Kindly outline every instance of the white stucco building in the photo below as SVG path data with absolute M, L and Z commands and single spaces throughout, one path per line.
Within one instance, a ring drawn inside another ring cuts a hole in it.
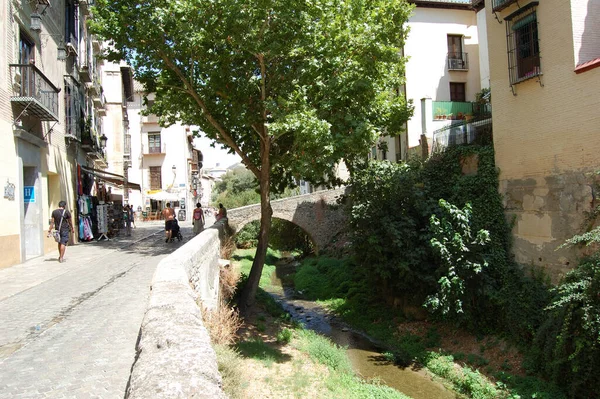
M 482 1 L 460 0 L 411 0 L 415 7 L 414 11 L 408 22 L 410 31 L 404 47 L 404 53 L 408 60 L 406 66 L 406 83 L 403 89 L 407 99 L 412 100 L 414 107 L 414 116 L 406 123 L 406 130 L 399 137 L 382 139 L 379 144 L 371 150 L 369 157 L 394 161 L 405 159 L 412 155 L 420 156 L 429 153 L 434 131 L 466 118 L 466 114 L 473 114 L 471 102 L 475 101 L 475 95 L 484 87 L 489 87 L 489 67 L 487 59 L 487 52 L 485 18 Z M 423 138 L 427 138 L 427 144 L 422 147 Z
M 74 223 L 78 222 L 77 199 L 83 188 L 80 176 L 81 166 L 100 170 L 104 165 L 104 154 L 100 144 L 101 130 L 99 121 L 104 107 L 99 71 L 101 64 L 96 55 L 102 46 L 87 30 L 87 21 L 91 16 L 87 2 L 68 0 L 53 2 L 46 0 L 0 0 L 0 137 L 2 141 L 0 148 L 0 180 L 5 191 L 0 200 L 0 268 L 7 267 L 56 250 L 56 243 L 45 235 L 52 210 L 56 209 L 62 199 L 72 213 Z M 79 241 L 77 228 L 72 241 Z

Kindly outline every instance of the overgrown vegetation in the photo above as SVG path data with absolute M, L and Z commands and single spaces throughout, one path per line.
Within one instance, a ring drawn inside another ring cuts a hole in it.
M 472 398 L 490 399 L 503 398 L 530 398 L 561 399 L 565 396 L 552 384 L 533 377 L 519 377 L 495 370 L 496 383 L 482 374 L 475 368 L 487 366 L 486 358 L 472 354 L 445 354 L 439 352 L 440 336 L 434 328 L 429 330 L 422 336 L 411 334 L 398 334 L 398 325 L 407 319 L 406 315 L 382 302 L 361 276 L 368 274 L 368 270 L 349 259 L 341 260 L 321 257 L 306 259 L 297 272 L 294 279 L 296 289 L 309 299 L 319 300 L 322 304 L 342 316 L 344 320 L 356 328 L 364 331 L 390 349 L 383 355 L 387 360 L 403 367 L 424 367 L 451 383 L 456 391 Z M 465 361 L 469 364 L 460 367 Z
M 519 342 L 530 343 L 544 317 L 543 310 L 550 300 L 548 288 L 541 279 L 527 274 L 512 259 L 510 253 L 510 228 L 504 215 L 492 145 L 452 146 L 445 151 L 435 154 L 426 162 L 415 161 L 405 164 L 373 163 L 368 169 L 356 173 L 353 179 L 351 222 L 353 247 L 357 263 L 369 267 L 370 271 L 366 276 L 381 298 L 396 298 L 402 303 L 420 308 L 428 299 L 431 305 L 444 296 L 454 302 L 454 308 L 461 311 L 460 323 L 467 327 L 480 332 L 503 332 Z M 437 229 L 430 221 L 447 219 L 449 210 L 459 217 L 458 208 L 468 207 L 468 215 L 463 211 L 460 229 Z M 489 244 L 479 245 L 488 239 L 481 236 L 477 245 L 462 246 L 470 231 L 479 232 L 483 230 L 489 232 Z M 456 269 L 469 270 L 467 281 L 461 278 Z M 456 320 L 455 314 L 439 312 L 442 317 L 452 315 L 452 320 Z

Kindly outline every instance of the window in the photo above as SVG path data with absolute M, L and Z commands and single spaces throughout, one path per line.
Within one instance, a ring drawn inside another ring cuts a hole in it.
M 78 12 L 77 5 L 75 0 L 66 0 L 65 5 L 65 42 L 68 44 L 77 52 L 78 46 Z
M 466 101 L 465 90 L 465 83 L 459 83 L 451 82 L 450 85 L 450 99 L 451 101 L 460 102 L 464 102 Z
M 154 166 L 156 167 L 151 167 L 149 168 L 150 174 L 150 189 L 153 190 L 158 190 L 162 188 L 162 180 L 161 167 L 159 166 Z
M 462 36 L 458 35 L 447 35 L 448 51 L 448 57 L 452 59 L 462 59 Z
M 537 1 L 519 10 L 519 14 L 507 17 L 507 37 L 510 85 L 541 75 L 540 62 L 540 52 L 538 36 L 538 29 L 536 9 Z
M 19 64 L 26 65 L 34 64 L 35 60 L 35 49 L 34 42 L 22 31 L 20 32 L 19 51 Z M 20 96 L 34 96 L 36 92 L 35 83 L 35 73 L 32 67 L 21 67 L 20 69 L 21 77 Z
M 459 69 L 460 70 L 464 69 L 468 69 L 467 60 L 467 54 L 463 52 L 463 36 L 459 35 L 447 35 L 448 53 L 448 69 L 453 70 Z
M 149 151 L 147 151 L 151 154 L 160 154 L 161 152 L 161 137 L 160 133 L 156 133 L 154 132 L 152 133 L 148 133 L 148 147 Z
M 68 75 L 65 78 L 65 88 L 64 92 L 65 100 L 65 134 L 68 136 L 81 139 L 81 134 L 84 128 L 85 120 L 83 105 L 84 104 L 83 97 L 83 93 L 77 81 Z

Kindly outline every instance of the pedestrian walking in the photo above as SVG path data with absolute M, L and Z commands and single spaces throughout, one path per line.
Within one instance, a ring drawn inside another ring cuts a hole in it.
M 133 217 L 133 212 L 130 206 L 126 204 L 124 207 L 124 215 L 123 215 L 125 222 L 126 230 L 126 234 L 127 236 L 131 236 L 132 221 Z
M 194 234 L 198 234 L 204 230 L 205 222 L 204 213 L 203 211 L 200 203 L 197 203 L 193 213 L 193 221 L 192 219 L 193 226 L 193 230 Z
M 136 215 L 133 209 L 132 205 L 129 205 L 130 210 L 131 214 L 131 219 L 133 226 L 134 230 L 136 228 L 135 219 L 135 215 Z
M 165 221 L 165 238 L 166 236 L 165 242 L 169 242 L 172 238 L 172 231 L 175 217 L 175 213 L 174 209 L 170 207 L 171 203 L 167 203 L 166 206 L 167 207 L 162 210 L 162 215 Z
M 66 208 L 66 202 L 61 200 L 59 203 L 59 208 L 54 210 L 52 213 L 48 230 L 48 237 L 53 236 L 58 245 L 59 257 L 58 261 L 61 263 L 65 261 L 64 257 L 69 239 L 69 232 L 74 233 L 73 226 L 71 220 L 71 213 Z

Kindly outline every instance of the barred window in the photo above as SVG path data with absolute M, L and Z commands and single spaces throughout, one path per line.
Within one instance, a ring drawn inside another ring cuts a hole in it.
M 507 40 L 509 72 L 510 85 L 541 75 L 540 60 L 540 52 L 538 36 L 538 28 L 536 8 L 538 2 L 534 2 L 521 9 L 516 13 L 506 18 Z
M 65 88 L 64 92 L 65 100 L 65 135 L 81 140 L 81 132 L 83 131 L 85 123 L 85 115 L 83 106 L 84 102 L 83 97 L 83 92 L 78 82 L 69 75 L 65 75 Z

